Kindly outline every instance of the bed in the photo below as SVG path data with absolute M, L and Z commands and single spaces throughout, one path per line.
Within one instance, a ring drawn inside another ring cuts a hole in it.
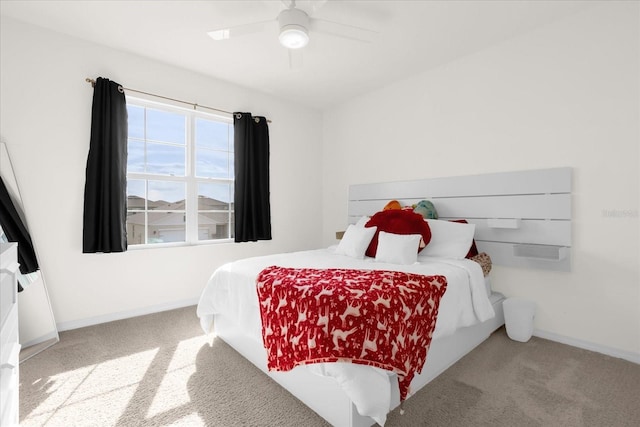
M 504 323 L 502 311 L 502 295 L 492 292 L 480 264 L 464 257 L 472 241 L 473 230 L 461 256 L 449 258 L 434 250 L 418 256 L 414 246 L 408 261 L 396 258 L 402 251 L 398 242 L 412 236 L 417 243 L 421 235 L 402 236 L 380 230 L 376 235 L 377 255 L 363 256 L 372 237 L 362 237 L 354 242 L 354 236 L 368 235 L 372 228 L 364 228 L 364 223 L 372 220 L 364 216 L 362 224 L 351 224 L 340 245 L 322 249 L 250 258 L 225 264 L 215 271 L 202 294 L 197 310 L 203 331 L 213 332 L 334 426 L 369 426 L 377 423 L 384 426 L 388 412 L 399 405 L 402 397 L 409 397 L 479 344 Z M 402 272 L 418 277 L 446 277 L 446 290 L 440 299 L 435 328 L 430 334 L 426 364 L 411 375 L 409 391 L 402 384 L 403 375 L 379 367 L 347 362 L 302 364 L 287 372 L 269 370 L 267 361 L 271 357 L 265 349 L 267 338 L 264 334 L 261 307 L 266 302 L 259 299 L 260 277 L 273 266 L 277 268 L 352 271 Z M 429 220 L 436 239 L 441 236 L 439 227 L 462 227 L 463 224 Z M 417 215 L 421 223 L 428 222 L 415 213 L 397 212 L 393 215 Z M 473 229 L 473 225 L 465 224 L 466 230 Z M 391 257 L 386 260 L 384 253 Z M 357 247 L 356 253 L 350 252 Z
M 399 206 L 417 205 L 425 199 L 433 202 L 442 222 L 433 224 L 433 237 L 415 263 L 386 263 L 371 257 L 346 256 L 340 248 L 347 236 L 343 237 L 339 245 L 317 250 L 252 258 L 227 264 L 215 271 L 202 294 L 197 310 L 203 330 L 213 332 L 273 379 L 334 426 L 370 426 L 376 423 L 384 425 L 387 413 L 401 404 L 398 380 L 394 374 L 374 367 L 337 363 L 322 363 L 299 366 L 288 372 L 268 371 L 267 354 L 263 341 L 256 288 L 256 278 L 263 269 L 275 265 L 288 267 L 402 270 L 422 274 L 444 275 L 447 280 L 447 291 L 442 297 L 435 328 L 424 367 L 411 381 L 409 398 L 428 383 L 485 340 L 504 323 L 502 304 L 505 296 L 491 290 L 490 279 L 478 264 L 464 257 L 441 256 L 446 254 L 430 251 L 438 240 L 437 226 L 463 219 L 474 226 L 473 239 L 478 251 L 489 253 L 494 265 L 570 272 L 571 226 L 571 168 L 553 168 L 546 169 L 380 183 L 350 185 L 347 221 L 350 227 L 362 226 L 360 220 L 384 209 L 391 199 Z M 373 397 L 367 395 L 366 389 L 377 391 Z

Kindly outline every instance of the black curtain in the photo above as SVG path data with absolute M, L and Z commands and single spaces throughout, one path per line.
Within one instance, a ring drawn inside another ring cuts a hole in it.
M 0 225 L 6 236 L 9 242 L 18 242 L 18 260 L 20 264 L 20 272 L 23 274 L 32 273 L 39 269 L 38 263 L 29 232 L 20 217 L 11 198 L 3 180 L 0 178 Z M 22 286 L 18 285 L 18 290 L 22 292 Z
M 127 250 L 126 227 L 126 188 L 127 142 L 128 131 L 126 101 L 124 91 L 119 84 L 104 78 L 97 78 L 94 88 L 91 127 L 90 147 L 87 161 L 84 206 L 83 237 L 83 253 L 110 252 L 123 252 Z
M 269 136 L 267 120 L 263 117 L 254 117 L 249 113 L 234 113 L 234 130 L 235 182 L 234 202 L 235 218 L 235 242 L 242 242 L 265 240 L 271 240 L 270 194 L 269 185 Z

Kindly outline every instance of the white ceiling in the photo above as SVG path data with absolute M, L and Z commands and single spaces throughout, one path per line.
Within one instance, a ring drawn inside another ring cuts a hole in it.
M 282 97 L 318 109 L 324 109 L 397 80 L 446 63 L 574 13 L 595 3 L 590 1 L 525 1 L 520 0 L 476 1 L 385 1 L 299 0 L 297 4 L 312 16 L 375 30 L 379 33 L 375 41 L 366 43 L 310 32 L 310 44 L 303 51 L 303 64 L 300 70 L 290 70 L 287 50 L 278 44 L 276 27 L 272 32 L 247 35 L 223 41 L 214 41 L 206 35 L 206 31 L 275 18 L 284 5 L 280 0 L 237 1 L 206 1 L 121 1 L 75 0 L 67 1 L 1 0 L 0 7 L 2 15 L 205 74 L 220 79 Z

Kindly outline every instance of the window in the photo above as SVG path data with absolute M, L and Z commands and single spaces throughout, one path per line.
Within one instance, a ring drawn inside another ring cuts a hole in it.
M 130 98 L 127 103 L 128 117 L 127 211 L 127 233 L 128 245 L 191 244 L 198 242 L 228 240 L 234 237 L 233 209 L 234 189 L 233 120 L 196 111 Z

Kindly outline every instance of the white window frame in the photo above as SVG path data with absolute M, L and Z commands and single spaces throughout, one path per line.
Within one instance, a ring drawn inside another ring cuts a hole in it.
M 185 242 L 177 242 L 128 244 L 128 250 L 215 244 L 234 242 L 234 237 L 218 239 L 199 240 L 198 213 L 198 183 L 228 183 L 233 186 L 235 179 L 195 177 L 195 159 L 196 155 L 195 138 L 195 126 L 196 118 L 200 118 L 217 121 L 233 125 L 233 118 L 216 114 L 208 113 L 196 110 L 134 97 L 127 97 L 127 105 L 149 108 L 174 113 L 184 114 L 186 118 L 185 133 L 186 142 L 185 176 L 177 176 L 140 172 L 127 172 L 127 180 L 145 180 L 147 186 L 149 181 L 167 181 L 184 182 L 186 186 L 185 199 Z M 176 212 L 163 210 L 149 210 L 146 204 L 148 200 L 145 197 L 145 242 L 148 238 L 148 221 L 147 217 L 149 213 Z M 228 209 L 229 228 L 233 224 L 235 209 Z M 127 213 L 135 211 L 127 209 Z M 230 235 L 233 230 L 229 229 Z

